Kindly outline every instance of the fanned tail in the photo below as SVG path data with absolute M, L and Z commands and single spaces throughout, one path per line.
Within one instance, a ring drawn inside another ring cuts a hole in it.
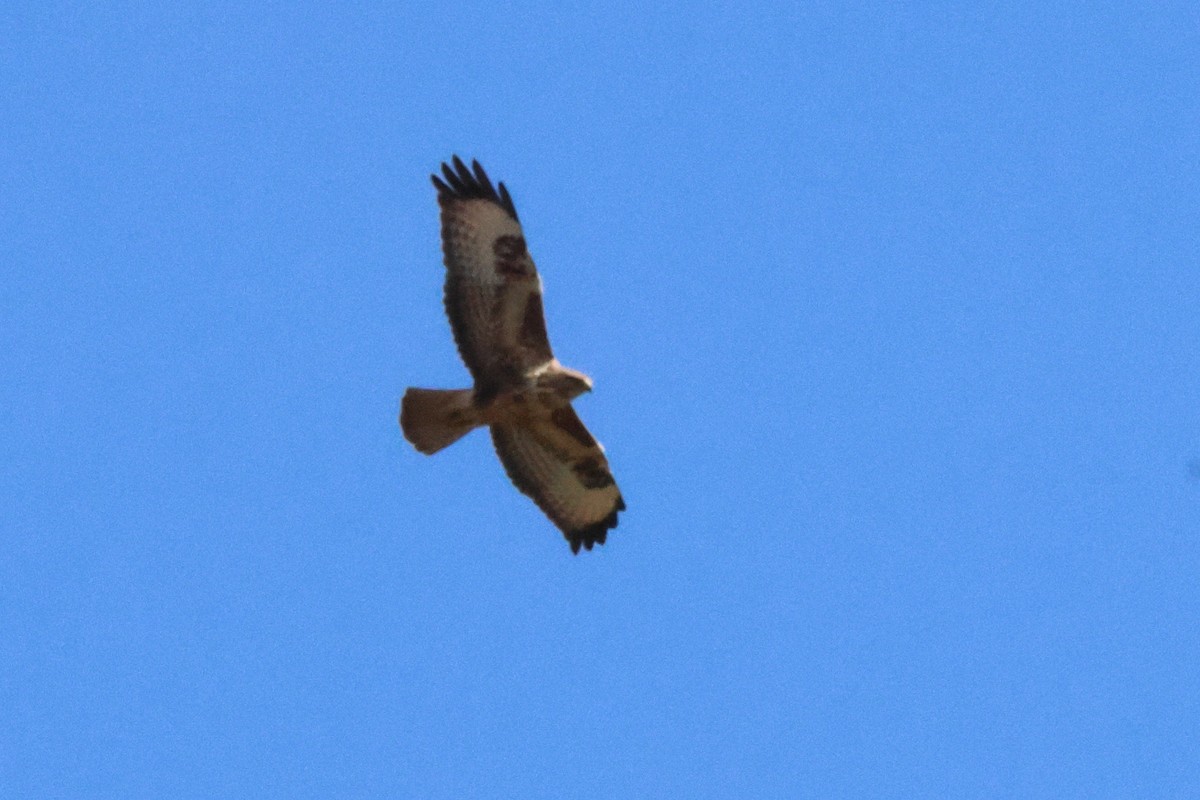
M 441 390 L 409 388 L 402 399 L 400 418 L 400 423 L 404 436 L 422 453 L 430 455 L 450 445 L 481 424 L 473 406 L 473 389 Z

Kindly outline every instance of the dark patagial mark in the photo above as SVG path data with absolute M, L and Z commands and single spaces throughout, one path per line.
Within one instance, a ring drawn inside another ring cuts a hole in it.
M 592 489 L 601 489 L 612 486 L 615 482 L 610 472 L 598 459 L 593 457 L 584 459 L 573 464 L 572 470 L 585 488 Z
M 585 447 L 592 447 L 596 445 L 596 441 L 569 406 L 553 410 L 550 418 L 554 424 Z
M 526 256 L 527 250 L 523 237 L 514 235 L 502 235 L 497 238 L 493 244 L 493 251 L 496 257 L 495 268 L 498 273 L 513 277 L 527 277 L 530 273 Z

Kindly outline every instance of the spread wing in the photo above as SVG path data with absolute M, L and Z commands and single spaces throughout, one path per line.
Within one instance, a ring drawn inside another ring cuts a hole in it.
M 528 252 L 514 206 L 503 183 L 496 189 L 476 160 L 470 169 L 455 155 L 452 165 L 442 164 L 443 178 L 431 176 L 437 190 L 441 214 L 443 252 L 446 272 L 444 302 L 459 352 L 478 385 L 495 389 L 517 383 L 523 375 L 553 359 L 546 331 L 540 278 Z
M 554 411 L 549 418 L 526 425 L 506 424 L 492 426 L 491 431 L 496 451 L 514 485 L 531 498 L 560 529 L 576 554 L 581 547 L 590 551 L 595 544 L 605 542 L 608 530 L 618 525 L 618 512 L 625 509 L 625 503 L 610 471 L 603 449 L 586 428 L 571 407 L 567 405 Z

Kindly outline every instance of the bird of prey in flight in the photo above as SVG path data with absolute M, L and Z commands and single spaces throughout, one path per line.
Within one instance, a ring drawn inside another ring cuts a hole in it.
M 541 280 L 527 247 L 512 199 L 502 182 L 495 188 L 477 160 L 469 167 L 455 155 L 451 164 L 442 164 L 442 176 L 431 175 L 441 212 L 441 233 L 445 267 L 444 304 L 459 352 L 474 380 L 473 388 L 453 390 L 408 388 L 401 403 L 400 424 L 405 437 L 422 453 L 433 455 L 477 427 L 489 426 L 496 452 L 515 487 L 531 498 L 562 532 L 574 553 L 603 543 L 626 505 L 611 473 L 604 450 L 578 417 L 570 402 L 593 387 L 590 377 L 561 365 L 552 353 L 544 320 Z

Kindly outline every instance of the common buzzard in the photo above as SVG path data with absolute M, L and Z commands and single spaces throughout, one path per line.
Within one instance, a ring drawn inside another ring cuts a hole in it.
M 452 165 L 442 164 L 442 177 L 431 175 L 441 210 L 442 244 L 446 269 L 444 303 L 459 353 L 474 378 L 474 388 L 457 390 L 407 389 L 402 401 L 400 423 L 405 437 L 423 454 L 436 453 L 477 427 L 489 426 L 496 451 L 515 487 L 530 497 L 561 530 L 574 553 L 604 543 L 625 505 L 602 448 L 576 415 L 570 401 L 593 388 L 589 377 L 561 365 L 552 353 L 544 321 L 541 280 L 527 249 L 515 207 L 502 181 L 496 189 L 476 160 L 470 169 L 455 155 Z

